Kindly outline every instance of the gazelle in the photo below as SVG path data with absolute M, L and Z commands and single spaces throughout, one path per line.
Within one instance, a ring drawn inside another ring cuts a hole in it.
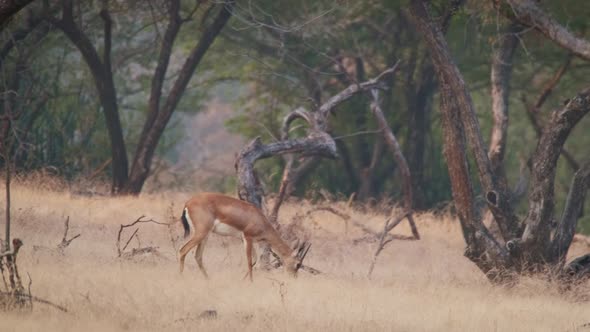
M 218 193 L 200 193 L 186 202 L 181 219 L 185 238 L 191 237 L 179 250 L 180 260 L 180 272 L 183 273 L 185 256 L 195 247 L 197 247 L 195 257 L 200 270 L 206 278 L 209 278 L 201 260 L 208 236 L 211 232 L 221 235 L 228 235 L 241 234 L 245 247 L 248 266 L 248 276 L 252 281 L 252 267 L 253 241 L 266 241 L 279 256 L 287 272 L 294 276 L 302 265 L 303 260 L 309 249 L 310 245 L 304 243 L 294 250 L 282 239 L 276 230 L 257 207 L 244 201 Z

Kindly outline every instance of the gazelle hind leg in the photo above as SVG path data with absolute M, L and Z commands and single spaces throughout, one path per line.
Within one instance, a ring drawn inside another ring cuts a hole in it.
M 209 279 L 208 275 L 205 268 L 204 267 L 202 258 L 204 249 L 206 245 L 208 238 L 209 237 L 205 237 L 198 245 L 196 250 L 195 253 L 195 258 L 198 266 L 200 270 L 206 279 Z
M 185 244 L 183 245 L 179 251 L 180 274 L 181 273 L 182 273 L 184 269 L 184 263 L 186 255 L 195 247 L 200 244 L 203 239 L 207 236 L 207 232 L 202 232 L 204 233 L 195 233 L 191 239 Z
M 246 237 L 244 235 L 244 240 L 246 252 L 248 268 L 248 270 L 247 277 L 248 275 L 251 282 L 253 281 L 252 270 L 253 265 L 252 262 L 253 246 L 253 242 L 252 238 Z

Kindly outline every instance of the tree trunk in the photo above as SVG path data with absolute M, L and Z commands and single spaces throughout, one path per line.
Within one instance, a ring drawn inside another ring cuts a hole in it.
M 111 31 L 112 23 L 108 11 L 104 10 L 100 12 L 104 22 L 104 52 L 103 59 L 101 60 L 96 49 L 89 38 L 75 23 L 73 15 L 72 0 L 66 0 L 63 6 L 63 15 L 62 20 L 48 19 L 51 23 L 61 30 L 78 49 L 82 55 L 90 70 L 95 84 L 104 113 L 111 146 L 112 164 L 112 193 L 118 194 L 127 182 L 128 178 L 128 162 L 126 148 L 122 130 L 118 108 L 116 89 L 114 83 L 110 59 L 111 45 Z
M 221 5 L 211 4 L 211 9 L 221 7 L 215 19 L 204 31 L 201 38 L 186 59 L 172 88 L 163 104 L 161 105 L 162 90 L 174 42 L 182 23 L 179 13 L 180 0 L 172 0 L 169 9 L 169 23 L 164 38 L 153 78 L 147 117 L 133 161 L 131 169 L 129 171 L 126 149 L 118 110 L 117 95 L 114 83 L 111 62 L 112 21 L 107 6 L 109 2 L 104 2 L 100 15 L 104 22 L 104 52 L 102 60 L 88 36 L 78 27 L 73 18 L 73 0 L 65 0 L 62 5 L 62 19 L 58 20 L 47 13 L 46 19 L 61 30 L 80 51 L 91 72 L 105 116 L 111 146 L 113 178 L 112 192 L 116 194 L 139 194 L 145 181 L 149 175 L 151 163 L 158 143 L 177 105 L 198 65 L 207 51 L 230 17 L 234 3 L 230 1 Z
M 171 22 L 166 32 L 161 51 L 158 65 L 152 83 L 148 118 L 143 129 L 133 162 L 128 182 L 124 189 L 125 193 L 137 195 L 141 190 L 149 174 L 154 153 L 158 143 L 179 101 L 195 71 L 207 51 L 232 15 L 233 1 L 222 5 L 217 16 L 211 25 L 207 27 L 197 44 L 186 59 L 172 88 L 164 104 L 160 106 L 160 99 L 164 76 L 171 52 L 172 43 L 178 31 L 180 17 L 178 15 L 179 2 L 176 1 L 177 6 L 171 10 Z
M 533 170 L 528 215 L 522 225 L 515 216 L 511 206 L 504 176 L 494 172 L 482 143 L 481 135 L 470 96 L 461 75 L 449 54 L 447 45 L 439 29 L 430 17 L 424 1 L 417 1 L 412 3 L 410 12 L 417 28 L 421 31 L 430 50 L 438 78 L 441 95 L 441 111 L 443 120 L 444 150 L 449 170 L 454 200 L 467 244 L 466 255 L 492 280 L 501 282 L 508 273 L 544 272 L 550 270 L 565 273 L 561 262 L 571 242 L 572 233 L 575 228 L 581 207 L 580 198 L 587 192 L 590 175 L 587 164 L 574 177 L 569 198 L 554 236 L 551 231 L 554 206 L 554 181 L 557 161 L 566 139 L 573 128 L 590 110 L 590 89 L 584 90 L 572 99 L 561 109 L 554 112 L 541 137 L 533 156 Z M 474 209 L 474 198 L 465 151 L 466 140 L 474 156 L 485 199 L 501 230 L 506 246 L 501 246 L 485 227 Z

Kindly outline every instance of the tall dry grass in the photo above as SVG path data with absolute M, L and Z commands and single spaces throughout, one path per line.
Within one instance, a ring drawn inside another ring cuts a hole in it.
M 241 280 L 246 268 L 242 244 L 238 241 L 212 236 L 203 257 L 212 280 L 203 280 L 193 259 L 188 259 L 185 275 L 179 275 L 175 252 L 166 227 L 150 224 L 141 225 L 139 237 L 142 246 L 157 246 L 161 255 L 132 260 L 116 259 L 115 239 L 120 224 L 131 222 L 141 215 L 165 222 L 170 219 L 170 209 L 178 216 L 188 193 L 167 193 L 130 198 L 83 197 L 72 195 L 67 188 L 29 184 L 15 184 L 13 191 L 14 235 L 26 242 L 19 257 L 20 272 L 33 278 L 32 291 L 36 295 L 66 306 L 70 313 L 62 313 L 42 304 L 36 304 L 32 314 L 0 313 L 0 331 L 158 331 L 185 330 L 210 331 L 240 330 L 405 331 L 583 331 L 581 325 L 590 322 L 590 304 L 572 295 L 560 295 L 551 284 L 538 280 L 526 280 L 514 288 L 493 287 L 462 254 L 464 245 L 457 222 L 448 216 L 421 215 L 416 219 L 423 239 L 419 241 L 394 241 L 381 253 L 371 281 L 366 275 L 375 247 L 374 243 L 352 244 L 352 240 L 364 234 L 354 227 L 346 234 L 342 219 L 321 211 L 304 221 L 304 227 L 311 232 L 313 246 L 305 262 L 325 273 L 316 277 L 301 272 L 298 279 L 289 279 L 281 271 L 269 272 L 255 270 L 253 284 Z M 53 249 L 61 240 L 64 219 L 70 216 L 71 234 L 82 233 L 62 255 L 47 249 L 32 250 L 34 245 Z M 382 227 L 383 216 L 347 211 L 377 231 Z M 286 205 L 281 212 L 281 220 L 289 220 L 297 212 L 307 208 L 304 203 Z M 219 316 L 214 320 L 198 319 L 203 310 L 216 310 Z M 394 231 L 401 234 L 411 234 L 407 225 L 401 225 Z M 589 250 L 578 244 L 573 250 L 577 253 Z M 177 235 L 181 234 L 180 224 L 172 228 Z M 590 291 L 586 284 L 579 292 Z

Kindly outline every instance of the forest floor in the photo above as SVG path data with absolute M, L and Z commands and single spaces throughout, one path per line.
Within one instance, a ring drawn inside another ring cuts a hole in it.
M 67 307 L 68 314 L 36 302 L 32 313 L 0 313 L 0 331 L 223 331 L 227 330 L 274 331 L 586 331 L 590 322 L 589 283 L 564 296 L 548 281 L 528 279 L 513 287 L 495 287 L 489 284 L 479 270 L 463 256 L 464 245 L 457 220 L 447 215 L 427 213 L 416 216 L 422 239 L 418 241 L 392 241 L 379 257 L 371 279 L 366 275 L 377 243 L 352 243 L 367 234 L 352 225 L 346 230 L 343 220 L 327 212 L 319 212 L 302 221 L 302 225 L 311 235 L 312 248 L 306 259 L 307 264 L 324 272 L 314 276 L 302 271 L 297 279 L 291 279 L 281 270 L 269 272 L 254 269 L 254 283 L 242 280 L 246 267 L 243 245 L 239 240 L 212 235 L 204 252 L 204 261 L 211 279 L 204 280 L 190 254 L 184 274 L 180 276 L 174 248 L 181 244 L 172 242 L 183 233 L 179 222 L 171 228 L 151 223 L 141 224 L 137 237 L 130 242 L 126 252 L 135 247 L 157 246 L 159 255 L 149 254 L 129 259 L 117 258 L 116 239 L 120 224 L 127 224 L 144 215 L 162 223 L 178 218 L 189 193 L 165 193 L 129 198 L 83 197 L 66 191 L 46 190 L 42 186 L 15 184 L 12 192 L 13 236 L 21 238 L 25 244 L 19 255 L 19 269 L 26 285 L 32 276 L 32 294 Z M 381 230 L 385 217 L 379 214 L 354 211 L 338 203 L 333 203 L 375 231 Z M 281 211 L 280 222 L 289 222 L 297 212 L 305 212 L 311 205 L 300 202 L 287 204 Z M 61 254 L 54 249 L 63 237 L 64 222 L 69 215 L 70 223 L 69 237 L 81 233 Z M 572 256 L 590 251 L 587 244 L 575 243 L 571 251 Z M 212 320 L 199 317 L 204 310 L 215 310 L 218 316 Z M 392 233 L 410 235 L 409 227 L 404 222 Z M 121 237 L 125 242 L 134 229 L 126 229 Z

